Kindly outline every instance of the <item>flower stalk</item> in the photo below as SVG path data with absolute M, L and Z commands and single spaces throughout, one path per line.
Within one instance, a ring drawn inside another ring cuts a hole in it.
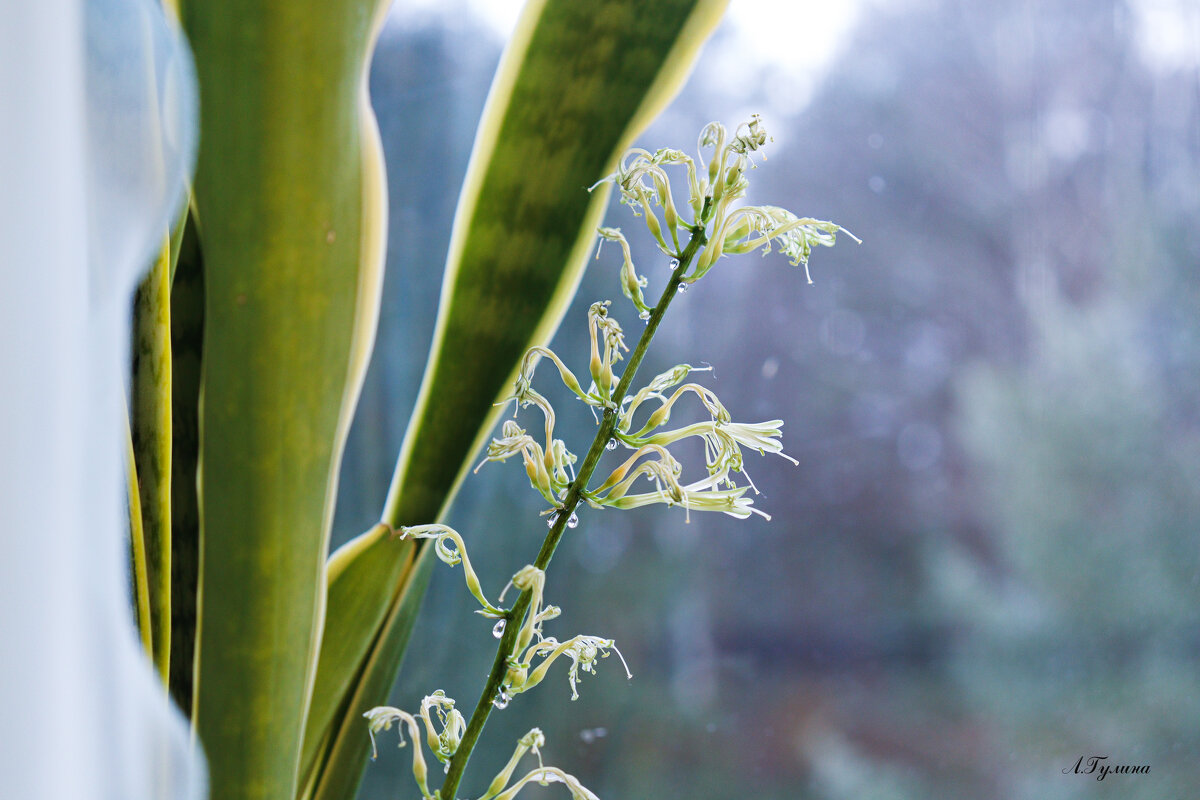
M 678 266 L 674 269 L 658 302 L 651 311 L 644 330 L 628 359 L 626 367 L 610 399 L 614 406 L 605 409 L 595 437 L 565 494 L 533 566 L 543 571 L 547 568 L 567 527 L 567 523 L 584 497 L 585 488 L 594 473 L 607 444 L 613 437 L 619 417 L 618 411 L 667 309 L 676 295 L 684 276 L 707 241 L 702 211 L 700 223 L 691 228 L 691 237 L 683 251 L 677 255 Z M 494 701 L 500 693 L 509 670 L 509 658 L 515 647 L 522 626 L 518 623 L 526 619 L 533 597 L 532 587 L 521 593 L 505 617 L 507 623 L 486 683 L 455 753 L 450 760 L 446 779 L 441 790 L 442 800 L 453 800 L 472 752 L 494 707 Z

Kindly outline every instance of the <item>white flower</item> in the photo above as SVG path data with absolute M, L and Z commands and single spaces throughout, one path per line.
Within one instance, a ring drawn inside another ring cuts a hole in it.
M 545 743 L 545 738 L 540 728 L 533 728 L 525 736 L 521 737 L 513 754 L 506 766 L 498 773 L 485 793 L 479 800 L 489 800 L 503 791 L 508 784 L 517 765 L 527 752 L 532 751 L 537 758 L 540 767 L 544 766 L 541 758 L 540 749 Z
M 531 782 L 536 782 L 542 786 L 546 786 L 550 783 L 555 782 L 564 783 L 570 792 L 572 800 L 600 800 L 597 796 L 581 784 L 578 779 L 558 768 L 552 767 L 539 767 L 526 775 L 519 781 L 501 794 L 495 796 L 494 800 L 513 800 L 524 786 Z
M 710 371 L 711 367 L 696 367 L 686 364 L 680 364 L 656 376 L 644 387 L 631 398 L 627 396 L 624 402 L 625 406 L 618 424 L 618 430 L 627 434 L 632 423 L 632 416 L 643 403 L 651 399 L 658 399 L 664 404 L 671 402 L 661 393 L 681 383 L 692 371 Z
M 427 744 L 439 761 L 447 764 L 457 750 L 467 726 L 466 721 L 461 713 L 454 708 L 455 701 L 445 696 L 443 690 L 436 690 L 433 694 L 425 697 L 422 702 L 420 715 L 425 724 L 427 735 Z M 442 729 L 440 734 L 436 731 L 434 722 L 430 713 L 431 708 L 435 711 Z
M 695 165 L 687 155 L 678 150 L 662 149 L 652 154 L 642 148 L 633 148 L 625 153 L 615 172 L 596 183 L 613 182 L 621 195 L 621 203 L 631 206 L 635 216 L 643 216 L 661 251 L 674 256 L 680 249 L 678 234 L 680 227 L 692 227 L 699 222 L 704 200 L 704 187 L 697 178 Z M 681 220 L 674 200 L 669 176 L 661 166 L 665 164 L 686 166 L 689 185 L 689 201 L 696 218 L 689 225 Z M 662 208 L 666 230 L 671 239 L 671 245 L 667 244 L 663 234 L 663 229 L 651 205 L 652 201 Z
M 390 729 L 393 722 L 399 721 L 407 725 L 413 744 L 413 773 L 424 800 L 432 800 L 432 796 L 428 788 L 427 779 L 427 768 L 420 747 L 418 723 L 412 715 L 394 707 L 383 706 L 370 709 L 362 715 L 368 720 L 368 730 L 372 746 L 372 758 L 377 757 L 375 734 Z M 400 735 L 399 747 L 404 748 L 406 745 L 402 729 Z
M 651 414 L 641 429 L 631 437 L 640 437 L 668 422 L 674 405 L 686 394 L 691 393 L 699 399 L 714 421 L 729 422 L 730 415 L 717 396 L 708 388 L 696 383 L 689 383 L 679 387 L 669 398 L 664 399 L 660 393 L 648 394 L 647 397 L 657 396 L 661 401 L 661 406 Z M 625 427 L 627 428 L 636 407 L 632 405 L 625 416 Z
M 435 553 L 442 562 L 452 567 L 462 563 L 467 587 L 482 607 L 477 613 L 490 618 L 503 618 L 506 612 L 491 604 L 483 594 L 479 580 L 467 556 L 464 542 L 460 534 L 450 527 L 438 524 L 402 527 L 398 533 L 399 538 L 428 539 L 435 539 Z
M 526 565 L 513 576 L 510 584 L 520 592 L 531 591 L 531 602 L 521 629 L 518 634 L 511 654 L 514 658 L 529 646 L 535 634 L 542 640 L 541 623 L 556 616 L 558 609 L 554 607 L 556 613 L 548 614 L 543 612 L 545 577 L 544 571 L 532 565 Z
M 594 382 L 588 393 L 600 401 L 596 404 L 612 408 L 611 392 L 618 380 L 613 370 L 613 365 L 622 358 L 621 351 L 628 351 L 621 326 L 608 312 L 610 301 L 592 303 L 588 313 L 588 319 L 590 346 L 590 359 L 589 370 Z M 601 355 L 601 342 L 604 347 Z
M 598 229 L 600 240 L 597 250 L 597 259 L 599 258 L 600 248 L 605 240 L 618 242 L 621 247 L 623 255 L 623 263 L 620 275 L 622 290 L 626 297 L 630 299 L 640 312 L 648 312 L 652 309 L 645 301 L 642 290 L 647 284 L 647 279 L 637 274 L 634 267 L 629 244 L 619 229 L 602 227 Z
M 526 384 L 523 395 L 541 408 L 545 417 L 548 446 L 544 448 L 513 420 L 506 420 L 501 429 L 501 436 L 493 439 L 487 447 L 485 456 L 474 469 L 475 473 L 488 461 L 504 461 L 514 455 L 521 454 L 531 485 L 552 505 L 557 504 L 557 494 L 564 490 L 574 478 L 573 466 L 578 457 L 569 452 L 561 439 L 553 438 L 555 415 L 547 400 Z
M 751 424 L 745 423 L 727 423 L 717 426 L 741 445 L 751 448 L 762 454 L 770 453 L 777 454 L 797 465 L 799 462 L 782 452 L 781 433 L 783 421 L 778 419 L 764 422 Z
M 811 284 L 812 280 L 808 270 L 808 259 L 814 246 L 834 246 L 839 230 L 859 241 L 854 235 L 835 223 L 811 218 L 800 218 L 785 209 L 773 206 L 746 206 L 735 210 L 726 217 L 714 237 L 716 257 L 710 258 L 704 272 L 720 254 L 743 254 L 761 248 L 764 255 L 771 251 L 771 242 L 775 241 L 781 252 L 790 258 L 792 265 L 804 265 L 807 280 Z
M 521 691 L 527 691 L 542 681 L 554 661 L 565 654 L 573 663 L 567 672 L 573 700 L 578 699 L 577 684 L 580 678 L 580 670 L 595 675 L 595 661 L 603 658 L 607 658 L 610 650 L 616 652 L 626 671 L 629 680 L 632 676 L 624 659 L 613 640 L 589 635 L 579 635 L 561 644 L 553 638 L 547 638 L 530 648 L 522 662 L 525 667 L 532 667 L 532 658 L 540 656 L 544 659 L 529 675 Z

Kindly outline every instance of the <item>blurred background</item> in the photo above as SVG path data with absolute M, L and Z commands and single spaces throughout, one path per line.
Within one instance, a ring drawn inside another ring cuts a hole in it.
M 739 421 L 785 418 L 784 447 L 800 464 L 754 455 L 747 465 L 772 522 L 665 510 L 586 512 L 555 558 L 546 596 L 565 611 L 546 631 L 561 638 L 583 632 L 615 637 L 635 676 L 606 661 L 571 703 L 564 668 L 491 720 L 463 790 L 478 796 L 531 725 L 546 731 L 545 757 L 605 798 L 959 798 L 1188 797 L 1200 783 L 1200 228 L 1200 9 L 1186 0 L 843 0 L 839 3 L 735 1 L 683 93 L 637 144 L 693 150 L 697 131 L 711 119 L 733 126 L 759 112 L 775 141 L 751 178 L 750 200 L 841 223 L 864 240 L 813 253 L 813 286 L 781 256 L 728 258 L 675 304 L 645 368 L 647 376 L 680 362 L 713 364 L 707 382 Z M 335 544 L 376 522 L 431 339 L 451 221 L 478 119 L 516 3 L 398 1 L 372 66 L 372 92 L 387 153 L 391 209 L 389 267 L 378 342 L 344 465 Z M 494 654 L 489 621 L 474 615 L 459 572 L 438 566 L 392 702 L 410 709 L 436 687 L 472 708 Z M 466 482 L 450 523 L 463 531 L 489 596 L 535 554 L 546 528 L 521 466 L 490 464 Z M 586 306 L 608 297 L 628 330 L 638 318 L 619 294 L 616 248 L 592 264 L 553 347 L 586 373 Z M 387 738 L 359 797 L 407 797 L 410 764 Z M 614 203 L 606 222 L 626 230 L 654 298 L 668 272 L 640 223 Z M 560 433 L 574 452 L 585 450 L 594 426 L 583 405 L 562 400 Z M 1078 757 L 1151 767 L 1150 775 L 1073 775 Z

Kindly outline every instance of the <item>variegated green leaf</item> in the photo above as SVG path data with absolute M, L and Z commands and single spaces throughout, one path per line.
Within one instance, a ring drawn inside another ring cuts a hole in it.
M 170 238 L 165 236 L 158 258 L 137 289 L 134 302 L 130 423 L 142 521 L 153 661 L 164 681 L 168 681 L 171 641 L 171 466 L 172 420 L 171 396 L 172 378 L 170 333 Z
M 199 493 L 201 533 L 199 608 L 193 716 L 209 763 L 213 798 L 293 798 L 323 618 L 325 558 L 340 455 L 374 333 L 382 268 L 384 195 L 378 135 L 365 90 L 366 67 L 383 12 L 379 0 L 337 0 L 305 4 L 286 0 L 184 0 L 180 14 L 195 54 L 200 88 L 201 130 L 194 199 L 204 260 L 204 316 Z
M 171 695 L 185 715 L 191 716 L 193 692 L 199 562 L 199 517 L 197 477 L 199 453 L 199 411 L 204 299 L 203 267 L 195 219 L 189 215 L 172 239 L 180 241 L 173 258 L 171 294 L 172 408 L 171 537 L 171 641 L 169 687 Z

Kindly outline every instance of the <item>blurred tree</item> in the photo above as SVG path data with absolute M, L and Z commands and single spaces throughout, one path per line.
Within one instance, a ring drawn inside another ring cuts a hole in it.
M 1036 98 L 1015 142 L 1026 201 L 1017 220 L 1022 248 L 1015 272 L 1031 339 L 1020 363 L 1006 367 L 978 364 L 959 381 L 959 431 L 978 475 L 978 490 L 995 536 L 998 569 L 985 581 L 976 564 L 952 550 L 934 555 L 934 585 L 963 633 L 954 668 L 972 706 L 992 727 L 998 749 L 1013 749 L 1034 768 L 1015 772 L 995 766 L 992 778 L 1010 797 L 1082 796 L 1094 788 L 1050 768 L 1071 766 L 1080 755 L 1107 754 L 1111 763 L 1151 764 L 1154 778 L 1122 778 L 1122 797 L 1181 797 L 1200 779 L 1195 763 L 1200 697 L 1195 661 L 1200 636 L 1197 530 L 1200 526 L 1200 454 L 1196 410 L 1200 331 L 1194 263 L 1200 245 L 1190 223 L 1197 211 L 1200 147 L 1195 72 L 1166 74 L 1149 71 L 1138 59 L 1129 9 L 1115 3 L 1059 10 L 1056 40 L 1041 37 L 1027 55 L 1023 94 Z

